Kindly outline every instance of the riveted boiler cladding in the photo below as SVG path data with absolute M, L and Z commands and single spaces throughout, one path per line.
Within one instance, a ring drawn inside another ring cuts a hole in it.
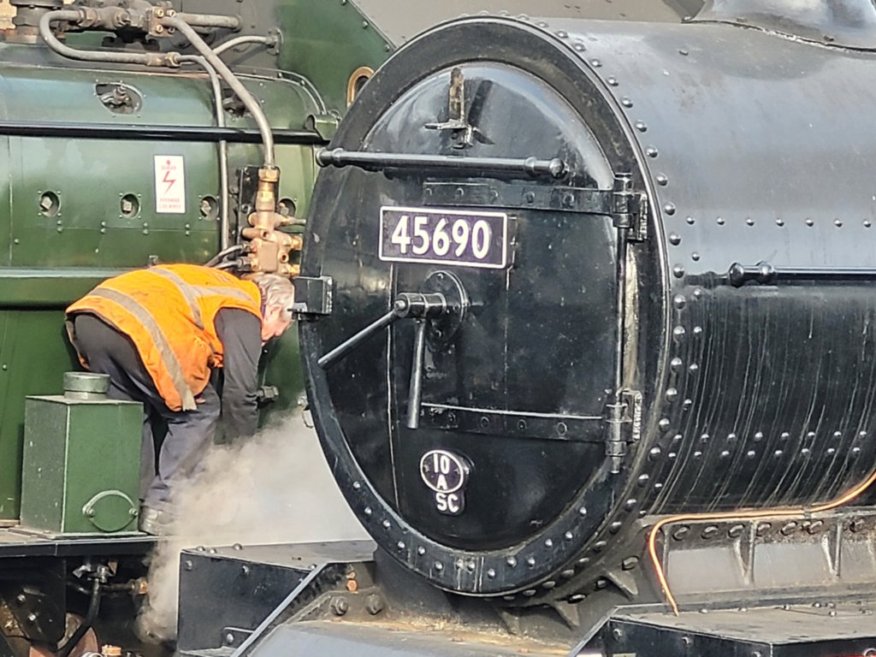
M 686 24 L 654 24 L 480 16 L 456 21 L 423 34 L 388 61 L 362 93 L 319 163 L 326 167 L 317 183 L 298 285 L 310 295 L 300 330 L 310 397 L 321 439 L 350 505 L 379 545 L 406 569 L 449 593 L 496 599 L 509 606 L 647 601 L 691 608 L 709 601 L 792 599 L 804 590 L 833 594 L 874 585 L 875 558 L 855 542 L 873 529 L 870 484 L 876 466 L 874 358 L 874 152 L 874 9 L 868 1 L 803 9 L 778 1 L 757 12 L 746 4 L 713 2 Z M 808 549 L 829 534 L 832 550 Z

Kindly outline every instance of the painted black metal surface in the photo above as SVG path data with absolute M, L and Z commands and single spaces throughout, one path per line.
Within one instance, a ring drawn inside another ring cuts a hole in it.
M 609 655 L 632 654 L 648 657 L 686 655 L 715 655 L 789 657 L 829 657 L 870 655 L 876 651 L 876 630 L 873 623 L 872 600 L 860 600 L 846 605 L 821 603 L 774 608 L 766 607 L 709 613 L 687 612 L 678 617 L 659 612 L 621 613 L 607 624 L 594 644 Z
M 180 568 L 179 624 L 177 642 L 178 650 L 183 653 L 199 650 L 238 646 L 295 586 L 307 573 L 309 564 L 298 563 L 289 558 L 288 550 L 275 549 L 275 554 L 269 556 L 263 548 L 251 556 L 254 549 L 248 546 L 233 553 L 224 550 L 222 555 L 215 550 L 208 551 L 188 550 L 180 554 Z M 286 563 L 279 563 L 281 555 Z
M 453 406 L 434 427 L 427 416 L 414 431 L 400 423 L 407 411 L 414 326 L 398 324 L 387 334 L 369 340 L 327 372 L 310 372 L 323 391 L 312 395 L 321 420 L 332 423 L 331 450 L 341 456 L 339 467 L 362 468 L 361 474 L 340 475 L 365 522 L 380 527 L 387 546 L 438 579 L 462 557 L 462 570 L 472 589 L 504 590 L 510 562 L 524 571 L 548 573 L 582 538 L 581 527 L 598 523 L 616 481 L 606 477 L 603 409 L 616 386 L 618 337 L 617 232 L 611 216 L 524 208 L 506 207 L 515 224 L 513 266 L 497 271 L 451 266 L 471 301 L 471 309 L 454 339 L 428 348 L 421 404 L 426 411 Z M 422 176 L 383 176 L 345 170 L 321 177 L 324 186 L 312 218 L 313 248 L 306 258 L 303 275 L 330 275 L 335 281 L 332 314 L 301 328 L 305 347 L 318 358 L 387 311 L 390 295 L 417 290 L 436 269 L 432 265 L 385 263 L 378 259 L 379 219 L 380 205 L 419 205 L 424 201 Z M 480 64 L 467 69 L 468 98 L 485 97 L 478 127 L 490 140 L 471 146 L 473 156 L 518 157 L 544 152 L 543 157 L 561 157 L 570 164 L 569 184 L 612 191 L 615 173 L 631 166 L 630 151 L 612 153 L 610 162 L 598 144 L 607 126 L 588 127 L 576 115 L 567 96 L 584 100 L 577 66 L 534 35 L 533 52 L 512 65 Z M 446 113 L 451 57 L 508 57 L 508 49 L 497 38 L 494 53 L 463 32 L 454 37 L 455 51 L 436 38 L 416 61 L 400 61 L 400 70 L 386 69 L 380 74 L 395 83 L 398 75 L 417 82 L 426 64 L 436 71 L 398 98 L 375 82 L 363 97 L 381 108 L 376 126 L 368 114 L 346 121 L 334 143 L 340 147 L 388 152 L 448 154 L 455 147 L 449 135 L 432 130 L 407 131 L 408 124 L 423 126 Z M 441 513 L 419 473 L 420 457 L 434 447 L 448 449 L 476 465 L 466 492 L 467 513 L 451 518 Z M 486 539 L 487 547 L 515 547 L 513 552 L 498 551 L 491 562 L 468 568 L 468 558 L 479 558 Z M 488 430 L 496 422 L 512 422 L 521 435 L 514 439 Z M 504 129 L 513 116 L 534 127 L 530 134 L 512 134 Z M 482 431 L 461 432 L 453 425 L 471 415 Z M 532 537 L 531 527 L 554 524 L 551 535 Z M 582 481 L 589 481 L 587 500 L 577 500 Z M 530 420 L 548 425 L 533 435 Z M 544 77 L 561 78 L 549 86 L 539 81 Z M 356 207 L 337 201 L 359 197 Z M 567 546 L 555 557 L 554 543 Z M 474 182 L 450 176 L 441 181 Z M 357 461 L 342 458 L 348 449 Z
M 203 654 L 218 650 L 244 652 L 257 634 L 266 630 L 261 625 L 274 614 L 283 613 L 292 602 L 287 597 L 327 563 L 351 561 L 370 556 L 375 547 L 369 540 L 285 545 L 237 546 L 183 550 L 180 555 L 179 624 L 177 642 L 178 651 L 185 655 Z M 315 582 L 311 581 L 313 590 L 302 593 L 294 603 L 301 604 L 318 594 Z
M 876 203 L 870 168 L 876 142 L 868 117 L 873 97 L 873 57 L 722 23 L 669 25 L 486 18 L 465 19 L 429 32 L 398 52 L 366 87 L 331 146 L 349 150 L 440 157 L 563 158 L 571 172 L 561 187 L 592 191 L 555 197 L 556 182 L 414 172 L 324 171 L 317 186 L 303 265 L 305 276 L 333 278 L 332 312 L 300 327 L 311 401 L 323 445 L 353 509 L 383 548 L 442 588 L 468 594 L 504 595 L 519 603 L 545 596 L 576 602 L 610 585 L 633 599 L 655 595 L 639 571 L 647 528 L 642 522 L 670 514 L 827 503 L 865 479 L 876 465 L 873 431 L 876 296 L 871 281 L 876 262 L 872 233 Z M 400 325 L 363 343 L 328 373 L 315 365 L 318 358 L 382 314 L 399 292 L 416 292 L 435 267 L 421 263 L 387 263 L 378 259 L 381 206 L 498 210 L 515 218 L 514 257 L 504 272 L 453 267 L 473 304 L 454 340 L 428 347 L 422 390 L 423 415 L 417 430 L 405 426 L 415 327 Z M 443 449 L 468 463 L 464 512 L 443 514 L 420 468 L 422 456 Z M 469 122 L 485 137 L 461 145 L 450 134 L 426 126 L 445 123 L 454 67 L 465 80 Z M 611 194 L 619 174 L 629 174 L 628 193 L 645 195 L 636 207 L 650 211 L 645 226 L 612 201 L 603 215 L 592 215 L 593 190 Z M 556 440 L 560 425 L 576 417 L 576 440 Z M 533 433 L 527 417 L 557 420 Z M 835 98 L 844 98 L 848 111 L 837 113 Z

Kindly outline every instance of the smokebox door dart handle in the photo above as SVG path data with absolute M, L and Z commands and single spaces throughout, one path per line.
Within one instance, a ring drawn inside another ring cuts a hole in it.
M 424 362 L 427 322 L 423 319 L 417 319 L 410 381 L 409 386 L 407 428 L 412 429 L 418 429 L 422 392 L 422 378 Z
M 442 293 L 401 293 L 394 301 L 390 311 L 318 359 L 318 365 L 325 369 L 346 355 L 364 341 L 376 333 L 392 324 L 400 319 L 407 318 L 424 320 L 444 314 L 448 307 L 447 301 Z M 422 323 L 425 331 L 425 322 Z

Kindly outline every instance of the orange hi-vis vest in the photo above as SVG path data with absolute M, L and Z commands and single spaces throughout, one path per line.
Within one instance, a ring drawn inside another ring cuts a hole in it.
M 160 395 L 172 411 L 187 411 L 196 409 L 195 397 L 208 385 L 211 368 L 223 366 L 223 346 L 216 333 L 215 318 L 220 309 L 231 308 L 247 311 L 261 319 L 260 293 L 256 285 L 219 270 L 202 266 L 181 264 L 159 266 L 123 274 L 105 281 L 66 310 L 68 320 L 77 313 L 90 313 L 96 315 L 132 340 Z M 75 335 L 71 334 L 71 340 L 75 346 Z

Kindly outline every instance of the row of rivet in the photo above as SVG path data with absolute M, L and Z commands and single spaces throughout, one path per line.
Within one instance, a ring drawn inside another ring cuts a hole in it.
M 611 88 L 616 88 L 620 86 L 618 78 L 613 75 L 607 75 L 603 72 L 594 70 L 597 75 L 601 73 L 606 84 Z M 631 110 L 634 106 L 634 102 L 628 95 L 620 96 L 619 102 L 623 108 Z M 626 501 L 623 507 L 623 511 L 630 512 L 634 511 L 639 503 L 638 499 L 632 498 Z M 623 521 L 615 520 L 609 524 L 609 533 L 617 534 L 623 525 Z M 600 553 L 607 544 L 605 540 L 598 540 L 593 544 L 592 553 Z M 647 132 L 647 123 L 638 119 L 634 124 L 635 129 L 642 133 Z M 648 146 L 645 153 L 651 158 L 657 158 L 659 154 L 658 149 L 653 146 Z M 600 69 L 604 66 L 599 58 L 592 58 L 589 63 L 593 69 Z M 638 486 L 646 486 L 650 477 L 646 474 L 638 478 Z M 637 515 L 641 518 L 648 513 L 642 508 Z M 663 485 L 658 483 L 654 485 L 655 490 L 659 490 Z
M 607 545 L 607 541 L 601 539 L 594 542 L 590 552 L 597 554 L 603 551 Z M 609 524 L 608 531 L 612 534 L 617 534 L 623 526 L 622 520 L 614 520 Z M 624 503 L 622 510 L 628 512 L 635 510 L 639 502 L 634 498 L 630 498 Z M 630 557 L 621 564 L 622 569 L 627 570 L 633 568 L 638 561 L 638 557 Z M 605 81 L 608 87 L 617 88 L 620 84 L 617 78 L 613 76 L 606 76 Z M 629 109 L 633 107 L 633 102 L 628 96 L 623 96 L 620 100 L 621 105 L 625 108 Z M 566 598 L 570 602 L 578 602 L 587 597 L 582 593 L 577 593 Z M 650 475 L 644 474 L 638 478 L 637 482 L 640 487 L 645 486 L 649 483 Z M 590 59 L 590 66 L 594 69 L 602 69 L 602 62 L 599 58 Z M 634 123 L 636 130 L 643 133 L 647 131 L 647 126 L 642 120 Z M 646 154 L 652 158 L 658 157 L 658 151 L 656 147 L 650 146 L 646 149 Z M 572 47 L 580 53 L 586 50 L 583 44 L 577 42 Z M 583 557 L 578 560 L 577 565 L 583 566 L 590 562 L 587 557 Z M 608 582 L 599 579 L 596 584 L 597 588 L 606 586 Z M 555 33 L 561 38 L 567 38 L 568 34 L 562 30 Z M 569 578 L 574 576 L 575 570 L 564 571 L 565 576 Z M 534 591 L 528 590 L 523 592 L 524 596 L 533 595 Z M 642 510 L 637 514 L 641 517 L 646 515 L 646 511 Z M 658 490 L 663 486 L 658 483 L 653 487 Z M 515 596 L 507 596 L 508 600 Z M 548 25 L 539 25 L 543 28 Z
M 509 555 L 505 560 L 506 567 L 515 568 L 518 564 L 518 558 Z M 435 561 L 432 566 L 437 573 L 441 574 L 445 566 L 443 562 Z M 373 510 L 369 505 L 363 509 L 364 518 L 369 519 L 373 516 Z M 525 563 L 531 568 L 535 566 L 537 562 L 534 556 L 526 557 Z M 385 530 L 392 530 L 392 524 L 389 519 L 385 519 L 380 523 Z M 495 568 L 489 568 L 486 572 L 488 578 L 494 579 L 497 575 Z M 545 548 L 551 548 L 555 545 L 553 539 L 547 537 L 544 541 Z M 464 565 L 469 572 L 474 572 L 476 565 L 472 560 Z M 566 531 L 563 535 L 563 539 L 570 541 L 574 539 L 573 531 Z M 416 551 L 419 556 L 425 556 L 427 552 L 425 546 L 418 546 Z M 408 546 L 402 541 L 398 541 L 396 546 L 399 551 L 404 551 Z M 587 507 L 579 507 L 578 515 L 584 518 L 587 514 Z M 352 486 L 356 490 L 361 490 L 361 482 L 355 481 Z M 556 584 L 549 581 L 542 584 L 543 587 L 551 588 Z
M 800 455 L 809 458 L 812 454 L 811 448 L 804 447 L 799 450 Z M 749 459 L 753 459 L 760 454 L 755 450 L 747 450 L 745 456 Z M 703 457 L 704 453 L 702 450 L 694 450 L 691 455 L 693 459 L 699 459 Z M 776 450 L 772 453 L 774 458 L 781 458 L 784 454 L 792 452 L 783 450 Z M 861 452 L 861 447 L 854 447 L 850 452 L 851 457 L 855 458 L 859 456 Z M 722 450 L 718 458 L 725 459 L 731 456 L 731 450 Z M 673 460 L 677 458 L 678 454 L 675 450 L 667 453 L 668 460 Z M 826 450 L 826 456 L 836 456 L 836 449 L 830 448 Z
M 775 529 L 784 536 L 788 536 L 796 532 L 805 532 L 812 535 L 822 532 L 827 526 L 823 520 L 788 520 L 775 527 L 771 522 L 759 522 L 754 529 L 757 537 L 762 538 L 766 537 Z M 741 537 L 745 531 L 746 525 L 736 523 L 725 530 L 719 525 L 709 525 L 704 527 L 700 533 L 700 539 L 709 540 L 722 536 L 726 536 L 733 539 Z M 862 518 L 856 518 L 843 524 L 843 532 L 859 533 L 866 528 L 867 522 Z M 671 537 L 678 542 L 687 538 L 691 530 L 690 525 L 679 525 L 670 532 Z
M 757 222 L 752 217 L 746 217 L 744 224 L 749 227 L 754 227 Z M 868 229 L 874 225 L 871 219 L 863 219 L 860 224 L 865 228 Z M 774 223 L 778 227 L 782 228 L 787 226 L 787 221 L 781 218 L 777 218 Z M 843 220 L 837 218 L 833 220 L 832 225 L 837 228 L 842 228 L 845 224 Z M 715 220 L 716 224 L 720 226 L 727 226 L 726 218 L 718 216 Z M 814 227 L 816 223 L 812 218 L 807 218 L 802 221 L 808 227 Z M 675 233 L 676 241 L 671 242 L 675 247 L 681 243 L 681 238 Z M 696 221 L 691 217 L 687 217 L 687 223 L 693 225 Z M 674 209 L 668 214 L 674 214 Z
M 663 431 L 668 431 L 672 425 L 668 418 L 661 418 L 657 426 Z M 760 442 L 766 437 L 763 431 L 755 431 L 752 436 L 754 442 Z M 725 439 L 730 442 L 734 442 L 738 440 L 739 436 L 735 431 L 727 432 Z M 818 433 L 814 431 L 807 431 L 804 437 L 808 440 L 813 441 L 817 438 Z M 843 436 L 843 432 L 837 430 L 831 433 L 826 431 L 835 440 L 840 440 Z M 853 439 L 863 440 L 867 438 L 869 432 L 861 430 Z M 791 436 L 791 432 L 786 431 L 779 433 L 779 438 L 783 441 L 788 440 Z M 713 437 L 706 433 L 702 433 L 699 437 L 700 442 L 706 443 Z M 674 442 L 680 441 L 684 438 L 682 434 L 676 434 L 672 437 Z

